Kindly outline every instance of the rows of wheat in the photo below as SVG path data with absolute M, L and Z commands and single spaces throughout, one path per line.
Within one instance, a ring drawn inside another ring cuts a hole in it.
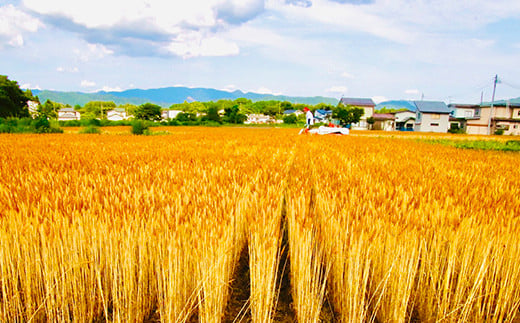
M 290 279 L 291 305 L 288 309 L 300 323 L 331 320 L 344 322 L 473 321 L 514 321 L 520 319 L 520 245 L 517 240 L 520 235 L 520 157 L 514 153 L 461 150 L 404 139 L 357 136 L 298 136 L 294 130 L 268 129 L 239 129 L 178 128 L 168 135 L 142 137 L 127 135 L 0 135 L 0 321 L 63 322 L 109 321 L 216 322 L 233 321 L 228 312 L 232 288 L 241 254 L 247 253 L 249 280 L 249 297 L 240 312 L 255 322 L 273 322 L 282 314 L 276 313 L 282 279 Z M 333 313 L 324 317 L 325 308 Z

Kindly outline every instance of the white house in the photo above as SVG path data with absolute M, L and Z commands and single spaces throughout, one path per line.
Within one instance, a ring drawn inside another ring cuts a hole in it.
M 449 109 L 444 102 L 436 101 L 414 101 L 414 103 L 417 108 L 416 113 L 416 117 L 414 129 L 415 131 L 426 132 L 433 132 L 446 133 L 450 126 L 449 121 L 450 113 Z
M 132 117 L 133 116 L 128 115 L 125 109 L 123 108 L 117 108 L 107 111 L 107 119 L 111 121 L 119 121 L 126 120 Z
M 80 113 L 72 108 L 63 108 L 59 110 L 58 111 L 58 120 L 61 121 L 80 120 L 81 116 Z
M 395 116 L 395 124 L 396 130 L 403 131 L 413 131 L 414 129 L 416 114 L 416 112 L 408 110 L 404 110 L 406 111 L 399 111 L 394 114 Z
M 35 101 L 29 100 L 28 102 L 27 100 L 28 111 L 29 109 L 29 113 L 33 119 L 34 118 L 35 118 L 38 113 L 38 109 L 39 103 Z
M 161 111 L 161 116 L 163 120 L 174 119 L 176 118 L 178 114 L 182 113 L 184 111 L 178 110 L 174 110 L 166 109 Z
M 300 110 L 288 109 L 290 110 L 287 110 L 283 111 L 283 115 L 286 116 L 284 115 L 289 115 L 293 114 L 297 116 L 303 115 L 305 113 Z
M 243 123 L 246 124 L 261 124 L 272 123 L 276 121 L 270 116 L 262 114 L 247 114 L 247 120 Z

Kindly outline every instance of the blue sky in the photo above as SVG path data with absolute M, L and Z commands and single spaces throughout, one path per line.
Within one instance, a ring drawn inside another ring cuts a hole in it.
M 0 72 L 19 82 L 24 87 L 70 91 L 124 90 L 131 88 L 154 88 L 180 85 L 184 86 L 249 91 L 297 96 L 370 97 L 377 102 L 389 99 L 415 99 L 440 100 L 447 102 L 478 103 L 482 92 L 486 101 L 491 99 L 494 74 L 498 74 L 501 81 L 496 92 L 497 99 L 520 97 L 520 1 L 516 0 L 288 0 L 195 0 L 185 1 L 133 0 L 28 0 L 10 1 L 0 0 Z

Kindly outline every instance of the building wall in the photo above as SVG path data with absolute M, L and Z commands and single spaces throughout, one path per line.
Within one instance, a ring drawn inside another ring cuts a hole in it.
M 480 114 L 473 109 L 471 108 L 457 108 L 454 113 L 454 117 L 459 118 L 469 118 L 480 117 Z
M 449 128 L 449 114 L 441 114 L 421 113 L 421 118 L 416 119 L 415 131 L 426 132 L 433 132 L 446 133 Z
M 359 108 L 363 108 L 364 110 L 364 114 L 361 118 L 359 123 L 353 124 L 352 125 L 352 129 L 357 130 L 366 130 L 368 129 L 368 125 L 366 121 L 366 119 L 373 116 L 375 107 L 357 107 Z
M 520 108 L 516 108 L 512 109 L 512 118 L 515 119 L 520 119 Z
M 485 125 L 480 124 L 472 122 L 477 121 L 479 120 L 472 120 L 470 124 L 469 121 L 466 126 L 466 132 L 467 134 L 478 135 L 487 135 L 487 124 Z
M 72 112 L 58 112 L 58 120 L 60 121 L 79 120 L 80 120 L 80 113 L 76 111 Z
M 374 124 L 374 130 L 378 130 L 391 131 L 395 130 L 394 127 L 394 121 L 392 120 L 376 120 Z

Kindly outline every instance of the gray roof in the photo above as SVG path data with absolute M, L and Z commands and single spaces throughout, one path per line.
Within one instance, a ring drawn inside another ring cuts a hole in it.
M 450 109 L 448 108 L 444 102 L 438 101 L 413 101 L 416 106 L 418 111 L 424 113 L 433 113 L 444 114 L 448 114 L 450 113 Z
M 511 107 L 516 107 L 520 106 L 520 97 L 518 98 L 510 99 L 506 100 L 502 100 L 494 101 L 493 104 L 495 106 L 505 106 L 509 105 Z M 491 104 L 491 102 L 484 102 L 480 105 L 483 107 L 489 107 Z
M 344 104 L 342 105 L 362 106 L 370 106 L 375 107 L 375 104 L 372 99 L 368 98 L 341 98 L 340 102 L 338 102 Z
M 65 107 L 67 108 L 63 108 L 58 111 L 62 112 L 75 112 L 76 110 L 74 108 L 70 107 Z

